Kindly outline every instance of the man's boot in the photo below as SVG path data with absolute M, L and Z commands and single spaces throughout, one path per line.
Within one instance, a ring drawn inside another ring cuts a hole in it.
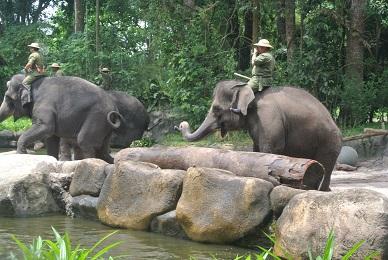
M 21 94 L 21 100 L 22 106 L 24 106 L 32 101 L 31 96 L 31 85 L 23 84 L 22 83 L 23 87 Z

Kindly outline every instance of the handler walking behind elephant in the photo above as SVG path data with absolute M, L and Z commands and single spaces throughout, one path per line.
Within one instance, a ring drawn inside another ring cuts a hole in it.
M 62 70 L 61 71 L 61 67 L 58 63 L 54 63 L 50 66 L 52 70 L 51 76 L 53 77 L 57 77 L 64 76 L 64 74 Z
M 40 77 L 44 75 L 43 57 L 39 51 L 40 47 L 38 43 L 31 43 L 31 44 L 27 46 L 30 47 L 30 51 L 31 53 L 28 58 L 28 61 L 24 68 L 25 73 L 25 77 L 22 83 L 25 89 L 22 93 L 21 99 L 22 103 L 23 106 L 32 101 L 31 98 L 31 85 L 33 81 Z
M 273 73 L 275 66 L 275 60 L 270 51 L 273 47 L 267 39 L 262 39 L 257 43 L 253 44 L 254 50 L 251 60 L 252 70 L 252 76 L 247 85 L 252 91 L 248 89 L 240 94 L 242 95 L 246 95 L 251 102 L 254 98 L 256 93 L 264 90 L 272 86 L 273 78 Z M 230 108 L 231 111 L 235 113 L 241 113 L 241 109 L 239 108 Z
M 102 82 L 100 84 L 101 88 L 105 90 L 111 90 L 112 88 L 112 76 L 111 76 L 109 68 L 105 68 L 107 67 L 100 69 L 100 73 L 102 78 Z

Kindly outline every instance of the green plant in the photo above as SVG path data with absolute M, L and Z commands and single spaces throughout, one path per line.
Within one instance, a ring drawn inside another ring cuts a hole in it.
M 22 253 L 24 260 L 83 260 L 90 259 L 95 260 L 106 259 L 102 257 L 112 249 L 118 246 L 122 242 L 116 242 L 108 245 L 98 250 L 97 249 L 103 242 L 113 235 L 119 231 L 115 231 L 107 235 L 101 239 L 90 248 L 82 248 L 78 245 L 74 248 L 72 248 L 71 241 L 69 236 L 66 232 L 62 237 L 52 226 L 52 228 L 56 241 L 47 240 L 43 240 L 39 235 L 37 239 L 33 240 L 32 244 L 28 245 L 17 239 L 16 236 L 12 235 L 12 239 L 16 242 Z M 11 253 L 11 259 L 17 259 L 13 253 Z M 111 260 L 116 259 L 111 256 L 107 259 Z
M 0 130 L 9 130 L 14 132 L 23 131 L 29 128 L 32 124 L 31 119 L 27 118 L 23 118 L 16 120 L 15 122 L 13 117 L 11 117 L 0 123 Z
M 149 137 L 143 137 L 142 139 L 133 141 L 131 145 L 129 146 L 134 147 L 149 147 L 153 146 L 156 142 L 155 140 Z

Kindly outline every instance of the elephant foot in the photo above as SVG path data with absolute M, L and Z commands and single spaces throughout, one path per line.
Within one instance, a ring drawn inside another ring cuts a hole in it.
M 18 148 L 17 151 L 18 154 L 27 154 L 27 149 L 25 148 Z

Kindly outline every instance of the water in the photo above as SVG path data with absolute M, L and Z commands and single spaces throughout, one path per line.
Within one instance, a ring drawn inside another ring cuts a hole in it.
M 125 255 L 124 259 L 188 259 L 192 257 L 199 260 L 206 259 L 212 259 L 212 255 L 219 259 L 233 259 L 237 255 L 243 255 L 253 252 L 246 249 L 232 246 L 222 245 L 203 244 L 185 240 L 177 239 L 149 232 L 136 231 L 121 229 L 104 243 L 105 246 L 118 241 L 122 241 L 118 248 L 110 251 L 109 255 L 116 256 L 121 255 Z M 116 230 L 98 222 L 82 219 L 75 219 L 60 215 L 51 216 L 30 218 L 4 218 L 0 217 L 0 259 L 8 259 L 11 251 L 17 255 L 19 250 L 15 243 L 11 238 L 11 234 L 15 235 L 21 241 L 26 244 L 30 244 L 33 238 L 40 236 L 44 239 L 54 240 L 51 225 L 62 235 L 66 231 L 70 236 L 73 248 L 77 245 L 81 245 L 81 248 L 89 248 L 106 235 Z

